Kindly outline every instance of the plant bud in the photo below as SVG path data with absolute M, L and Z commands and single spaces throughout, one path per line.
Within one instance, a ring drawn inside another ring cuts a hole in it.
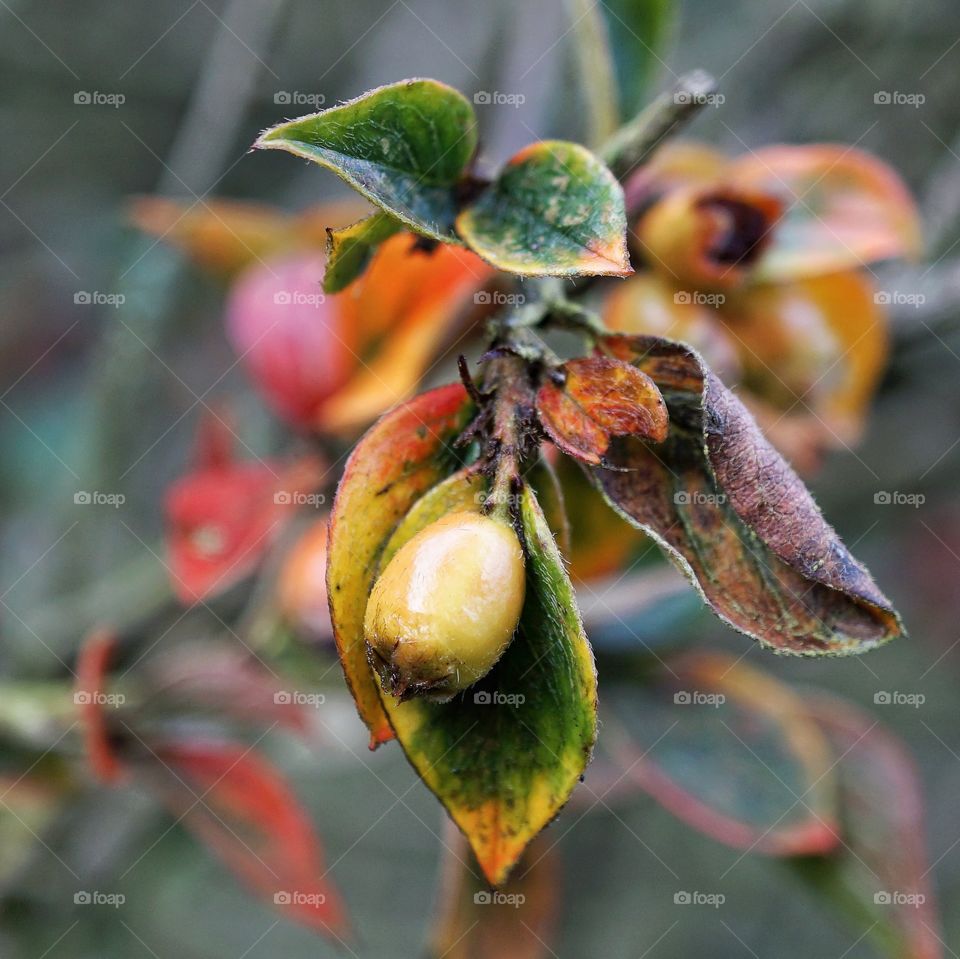
M 419 532 L 396 553 L 374 585 L 367 607 L 364 628 L 370 662 L 379 675 L 384 689 L 402 700 L 419 695 L 438 702 L 446 701 L 487 674 L 505 650 L 516 629 L 524 601 L 525 579 L 523 551 L 513 529 L 501 521 L 471 511 L 451 513 Z

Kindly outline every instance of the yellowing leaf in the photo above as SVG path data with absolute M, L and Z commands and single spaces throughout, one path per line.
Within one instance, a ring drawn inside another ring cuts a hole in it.
M 438 704 L 416 698 L 400 704 L 383 693 L 383 705 L 406 755 L 467 838 L 489 883 L 502 884 L 532 838 L 555 816 L 571 794 L 589 759 L 595 736 L 596 678 L 591 650 L 582 629 L 571 586 L 552 535 L 531 490 L 524 489 L 521 508 L 528 577 L 526 600 L 517 635 L 492 671 L 485 678 L 448 703 Z M 382 565 L 417 532 L 442 514 L 476 503 L 481 481 L 458 474 L 426 495 L 412 509 L 384 551 Z
M 426 392 L 387 414 L 361 439 L 348 460 L 333 504 L 328 546 L 327 584 L 334 635 L 345 676 L 360 714 L 370 730 L 372 747 L 393 737 L 381 704 L 377 685 L 368 664 L 362 625 L 368 596 L 375 580 L 380 553 L 399 522 L 422 494 L 449 473 L 456 459 L 451 446 L 466 424 L 471 411 L 465 391 L 457 384 Z
M 606 166 L 585 147 L 561 141 L 541 141 L 518 152 L 479 198 L 461 212 L 456 221 L 457 232 L 475 252 L 497 268 L 514 274 L 539 276 L 624 275 L 632 272 L 626 248 L 626 221 L 622 189 Z

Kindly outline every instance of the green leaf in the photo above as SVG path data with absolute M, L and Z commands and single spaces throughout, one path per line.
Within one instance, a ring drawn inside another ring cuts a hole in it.
M 596 730 L 596 677 L 591 650 L 583 632 L 572 589 L 552 534 L 530 487 L 526 487 L 520 504 L 527 565 L 527 594 L 517 634 L 499 662 L 485 678 L 452 701 L 440 705 L 417 698 L 400 704 L 383 693 L 384 710 L 409 760 L 467 837 L 489 882 L 501 885 L 529 842 L 554 817 L 567 800 L 589 760 Z M 424 527 L 452 510 L 474 508 L 485 492 L 485 480 L 460 472 L 430 491 L 416 504 L 398 528 L 381 557 L 381 569 L 403 544 Z
M 625 777 L 690 826 L 734 848 L 776 856 L 823 853 L 838 847 L 839 839 L 831 750 L 815 722 L 807 715 L 804 703 L 788 685 L 725 654 L 694 654 L 669 662 L 655 686 L 611 697 L 615 717 L 605 717 L 603 746 L 615 756 Z
M 381 87 L 329 109 L 266 129 L 255 144 L 255 148 L 284 150 L 332 170 L 362 195 L 413 230 L 440 240 L 455 241 L 451 228 L 456 212 L 455 186 L 472 158 L 477 144 L 476 121 L 472 106 L 460 93 L 435 80 L 412 79 Z
M 627 520 L 651 536 L 699 589 L 713 611 L 731 626 L 779 652 L 807 655 L 843 655 L 863 652 L 903 634 L 902 624 L 892 605 L 830 527 L 801 480 L 765 438 L 744 406 L 687 346 L 655 336 L 609 336 L 600 343 L 611 356 L 633 363 L 659 386 L 668 407 L 671 428 L 666 442 L 652 446 L 632 437 L 614 440 L 605 457 L 616 470 L 592 469 L 591 477 L 613 507 Z
M 603 12 L 613 56 L 619 99 L 619 111 L 622 122 L 628 121 L 641 110 L 648 100 L 651 83 L 657 71 L 664 64 L 657 52 L 664 46 L 674 20 L 674 0 L 599 0 L 597 5 Z
M 393 737 L 381 704 L 377 683 L 368 665 L 363 630 L 366 603 L 377 574 L 379 555 L 395 528 L 418 498 L 450 472 L 456 462 L 451 445 L 465 426 L 472 409 L 464 389 L 458 383 L 423 393 L 388 413 L 364 435 L 347 462 L 331 514 L 327 567 L 328 594 L 335 639 L 345 676 L 361 717 L 370 730 L 372 748 Z
M 328 229 L 328 260 L 323 282 L 324 291 L 330 295 L 343 290 L 364 272 L 378 246 L 387 239 L 403 229 L 403 223 L 389 214 L 380 212 L 342 229 Z
M 580 145 L 561 141 L 541 141 L 526 148 L 514 156 L 480 197 L 461 212 L 456 221 L 457 232 L 475 252 L 499 269 L 516 274 L 537 276 L 624 275 L 632 273 L 626 247 L 626 220 L 622 188 L 599 158 Z

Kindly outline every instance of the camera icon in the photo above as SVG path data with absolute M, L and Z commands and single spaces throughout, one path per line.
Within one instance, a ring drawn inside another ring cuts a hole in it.
M 674 302 L 679 305 L 688 305 L 692 303 L 693 299 L 690 292 L 686 291 L 677 291 L 674 295 Z
M 675 693 L 673 698 L 674 704 L 683 705 L 689 705 L 692 701 L 692 697 L 689 691 L 682 690 Z
M 290 305 L 292 298 L 290 291 L 277 291 L 274 295 L 273 300 L 276 305 Z
M 884 91 L 879 91 L 874 94 L 874 104 L 884 105 L 892 103 L 892 96 L 890 92 Z
M 92 101 L 92 97 L 90 93 L 86 91 L 79 91 L 74 93 L 73 102 L 78 105 L 89 105 Z
M 79 891 L 74 894 L 73 899 L 74 904 L 81 905 L 91 904 L 92 899 L 91 894 L 86 891 Z
M 491 893 L 488 891 L 479 891 L 474 894 L 473 899 L 474 904 L 481 905 L 490 904 L 492 900 Z
M 892 296 L 890 292 L 886 291 L 877 291 L 874 295 L 874 302 L 878 305 L 890 305 L 892 302 Z
M 674 96 L 674 102 L 677 104 L 689 104 L 694 102 L 693 94 L 688 91 L 677 91 Z
M 474 703 L 481 705 L 489 705 L 492 701 L 491 693 L 488 691 L 478 691 L 474 693 Z
M 290 104 L 292 101 L 292 97 L 290 93 L 286 91 L 279 91 L 274 94 L 274 104 L 281 105 Z
M 691 894 L 686 891 L 679 891 L 674 893 L 673 900 L 674 904 L 681 905 L 687 905 L 691 903 L 692 899 Z
M 876 905 L 890 905 L 892 902 L 892 897 L 890 892 L 886 891 L 879 891 L 875 893 L 873 898 Z
M 480 291 L 474 294 L 474 303 L 480 305 L 489 305 L 492 301 L 492 297 L 489 291 Z
M 73 300 L 76 305 L 89 305 L 92 301 L 92 297 L 90 293 L 85 291 L 79 291 L 74 294 Z
M 275 905 L 290 905 L 292 901 L 291 893 L 286 891 L 281 891 L 274 893 L 273 900 Z
M 875 693 L 873 698 L 874 704 L 881 705 L 889 705 L 892 701 L 892 697 L 890 691 L 879 691 Z
M 490 93 L 486 91 L 480 91 L 475 93 L 473 99 L 475 104 L 484 105 L 488 105 L 493 101 Z
M 877 491 L 874 495 L 874 503 L 877 505 L 889 505 L 892 501 L 892 496 L 890 492 L 886 491 Z
M 676 505 L 689 505 L 691 502 L 691 494 L 686 491 L 679 491 L 675 493 L 673 498 Z
M 274 501 L 275 505 L 290 505 L 292 502 L 292 494 L 288 491 L 277 491 L 274 495 Z
M 90 492 L 86 491 L 77 491 L 74 495 L 73 500 L 75 505 L 90 505 L 92 502 L 92 496 Z
M 73 693 L 73 700 L 75 705 L 89 705 L 93 700 L 91 693 L 87 691 L 78 690 Z
M 278 705 L 288 705 L 292 703 L 293 699 L 291 692 L 283 690 L 274 693 L 273 702 Z

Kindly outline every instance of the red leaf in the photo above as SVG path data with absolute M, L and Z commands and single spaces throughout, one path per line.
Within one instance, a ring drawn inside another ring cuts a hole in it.
M 233 585 L 255 569 L 292 510 L 297 495 L 316 488 L 323 476 L 320 462 L 311 456 L 285 465 L 270 461 L 238 461 L 225 457 L 219 440 L 215 443 L 208 438 L 201 445 L 198 467 L 169 487 L 165 500 L 169 560 L 174 589 L 181 601 L 188 604 L 198 602 Z
M 105 629 L 96 629 L 86 637 L 78 653 L 74 689 L 74 700 L 78 707 L 83 732 L 85 752 L 91 769 L 96 777 L 104 783 L 113 783 L 121 778 L 123 771 L 112 746 L 104 713 L 106 682 L 106 671 L 117 644 L 115 634 Z
M 243 883 L 289 918 L 338 940 L 349 934 L 348 920 L 338 892 L 327 879 L 320 847 L 310 819 L 282 776 L 267 760 L 242 745 L 224 742 L 177 742 L 169 742 L 156 748 L 155 755 L 163 763 L 166 774 L 160 791 L 169 807 Z

